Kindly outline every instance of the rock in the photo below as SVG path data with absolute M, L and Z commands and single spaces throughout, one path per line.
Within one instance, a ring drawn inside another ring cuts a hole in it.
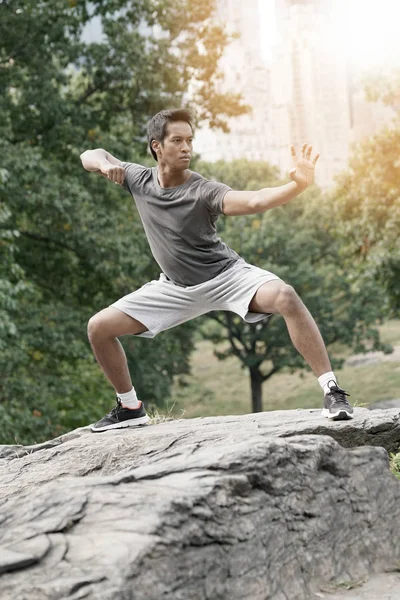
M 400 412 L 400 399 L 394 399 L 390 400 L 384 400 L 378 401 L 368 406 L 369 410 L 386 409 L 395 408 L 399 410 Z
M 380 363 L 383 362 L 400 362 L 400 346 L 394 346 L 393 351 L 389 353 L 385 353 L 381 351 L 372 351 L 360 354 L 353 355 L 349 357 L 345 360 L 345 366 L 358 367 L 362 367 Z
M 387 573 L 376 575 L 368 579 L 364 583 L 360 581 L 361 585 L 357 585 L 357 582 L 340 582 L 336 585 L 324 588 L 322 592 L 315 595 L 315 600 L 319 597 L 328 600 L 395 600 L 399 597 L 400 583 L 400 572 L 395 573 Z
M 358 355 L 354 355 L 350 357 L 345 360 L 344 365 L 348 367 L 363 367 L 378 364 L 382 362 L 384 358 L 383 352 L 376 351 L 378 352 L 370 352 L 363 354 Z
M 399 410 L 375 411 L 356 409 L 354 421 L 331 423 L 314 410 L 284 411 L 238 416 L 173 421 L 137 429 L 93 434 L 85 428 L 36 447 L 1 446 L 0 497 L 4 498 L 0 510 L 0 563 L 4 572 L 0 580 L 0 600 L 64 600 L 68 599 L 119 600 L 307 600 L 328 581 L 353 580 L 372 572 L 380 572 L 400 558 L 400 482 L 389 472 L 387 451 L 400 448 Z
M 36 558 L 26 553 L 16 552 L 9 548 L 7 549 L 0 547 L 0 573 L 22 568 L 36 562 Z

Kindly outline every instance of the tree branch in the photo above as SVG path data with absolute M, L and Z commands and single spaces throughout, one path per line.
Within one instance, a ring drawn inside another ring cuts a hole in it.
M 262 375 L 262 382 L 266 381 L 268 379 L 273 375 L 282 369 L 280 368 L 282 367 L 276 366 L 270 370 L 270 372 L 265 375 Z
M 81 106 L 87 99 L 97 91 L 102 90 L 104 90 L 107 86 L 106 82 L 102 82 L 102 84 L 100 84 L 100 83 L 95 86 L 89 85 L 83 94 L 76 100 L 75 105 L 77 107 Z
M 242 350 L 237 347 L 234 340 L 234 336 L 232 331 L 233 327 L 232 328 L 233 322 L 233 316 L 230 312 L 226 312 L 225 317 L 227 322 L 228 338 L 232 348 L 233 353 L 246 365 L 245 359 L 245 355 Z M 242 341 L 240 337 L 236 336 L 237 339 L 242 345 L 248 354 L 248 351 L 245 345 Z
M 23 231 L 19 230 L 20 235 L 36 241 L 53 244 L 74 253 L 79 259 L 87 263 L 88 263 L 87 258 L 79 253 L 76 249 L 64 243 L 45 236 L 40 236 L 42 235 L 32 233 L 28 231 Z
M 228 334 L 230 337 L 234 336 L 240 344 L 241 343 L 247 354 L 251 354 L 251 348 L 248 347 L 244 341 L 240 331 L 239 327 L 234 324 L 233 319 L 233 314 L 230 312 L 226 312 L 225 315 L 227 324 L 225 325 L 228 330 Z

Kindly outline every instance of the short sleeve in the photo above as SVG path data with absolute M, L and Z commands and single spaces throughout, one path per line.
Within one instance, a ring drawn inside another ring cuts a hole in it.
M 134 194 L 138 189 L 138 184 L 140 179 L 143 172 L 146 168 L 139 164 L 126 162 L 122 162 L 121 165 L 125 171 L 125 177 L 123 185 L 123 188 L 132 194 Z
M 205 181 L 202 192 L 204 195 L 204 200 L 211 214 L 215 215 L 219 215 L 223 214 L 223 200 L 227 192 L 232 189 L 227 185 L 222 183 L 211 181 Z

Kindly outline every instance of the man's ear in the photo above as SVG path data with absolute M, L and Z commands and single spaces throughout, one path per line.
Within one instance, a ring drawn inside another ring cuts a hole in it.
M 152 150 L 157 154 L 157 153 L 160 149 L 161 145 L 161 142 L 156 140 L 152 140 L 151 145 Z

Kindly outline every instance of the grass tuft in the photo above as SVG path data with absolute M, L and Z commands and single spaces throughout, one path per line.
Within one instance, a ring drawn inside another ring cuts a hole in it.
M 390 456 L 390 468 L 393 474 L 399 479 L 400 479 L 400 452 L 396 453 L 391 453 Z
M 334 592 L 341 589 L 347 590 L 351 590 L 360 587 L 366 583 L 367 579 L 366 577 L 359 580 L 347 581 L 332 582 L 322 588 L 321 591 L 328 593 Z
M 174 410 L 176 402 L 169 407 L 168 406 L 165 413 L 160 413 L 158 409 L 155 406 L 146 411 L 150 419 L 149 424 L 153 425 L 174 420 L 178 417 L 171 414 Z M 185 411 L 182 411 L 181 417 L 183 417 Z

